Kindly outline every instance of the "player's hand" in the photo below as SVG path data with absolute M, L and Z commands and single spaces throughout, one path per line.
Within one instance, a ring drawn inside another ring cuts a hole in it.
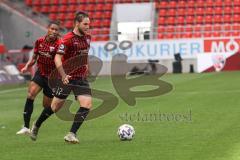
M 27 72 L 28 68 L 27 66 L 24 66 L 21 70 L 20 72 L 23 73 Z
M 69 78 L 70 80 L 71 76 L 67 75 L 63 78 L 62 79 L 63 84 L 65 84 L 65 85 L 69 83 Z

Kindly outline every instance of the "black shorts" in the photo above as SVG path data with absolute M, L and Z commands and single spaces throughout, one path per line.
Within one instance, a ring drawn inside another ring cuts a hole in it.
M 51 98 L 53 98 L 53 93 L 49 86 L 48 85 L 48 78 L 41 75 L 39 71 L 40 70 L 37 70 L 33 78 L 32 77 L 32 81 L 39 85 L 41 88 L 42 86 L 43 92 L 43 94 L 48 97 Z
M 73 92 L 75 96 L 75 98 L 79 95 L 87 95 L 91 96 L 92 95 L 91 90 L 89 83 L 86 79 L 79 78 L 78 80 L 70 80 L 69 83 L 70 84 L 64 85 L 61 80 L 58 80 L 56 87 L 53 88 L 53 92 L 55 97 L 62 99 L 66 99 L 73 90 Z

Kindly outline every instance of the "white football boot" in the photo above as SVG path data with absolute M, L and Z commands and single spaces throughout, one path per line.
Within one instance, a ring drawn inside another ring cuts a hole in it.
M 23 127 L 15 134 L 20 135 L 30 135 L 30 129 L 25 127 Z
M 66 142 L 74 144 L 79 143 L 79 141 L 77 137 L 75 136 L 77 135 L 71 132 L 69 132 L 64 138 L 64 139 Z

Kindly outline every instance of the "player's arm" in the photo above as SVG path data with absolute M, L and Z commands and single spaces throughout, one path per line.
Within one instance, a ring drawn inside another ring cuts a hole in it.
M 59 46 L 59 48 L 56 55 L 55 56 L 54 60 L 55 64 L 56 67 L 60 75 L 61 75 L 62 81 L 64 84 L 68 84 L 69 82 L 69 78 L 70 80 L 71 76 L 67 75 L 64 70 L 62 63 L 62 57 L 64 54 L 66 49 L 65 46 L 64 42 L 62 42 Z
M 28 61 L 25 66 L 21 69 L 21 73 L 24 73 L 31 67 L 36 63 L 38 56 L 38 55 L 34 53 L 33 55 Z

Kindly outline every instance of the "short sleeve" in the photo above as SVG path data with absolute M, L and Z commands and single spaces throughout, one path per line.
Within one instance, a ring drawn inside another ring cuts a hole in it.
M 62 55 L 66 52 L 67 48 L 67 40 L 63 38 L 64 39 L 59 40 L 58 51 L 57 49 L 57 54 L 62 54 Z

